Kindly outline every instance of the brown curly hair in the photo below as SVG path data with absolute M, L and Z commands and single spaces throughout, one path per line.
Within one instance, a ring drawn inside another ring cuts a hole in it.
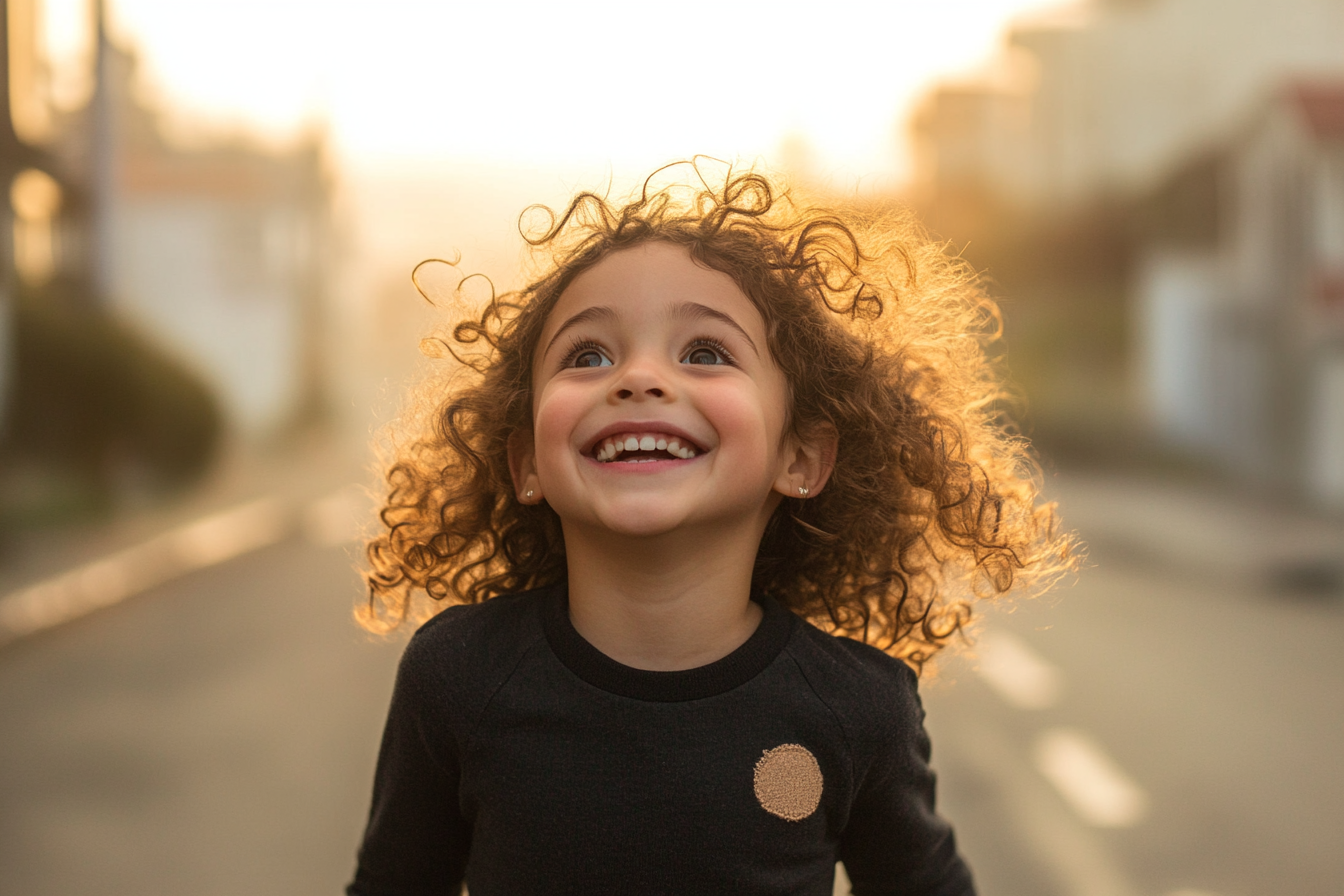
M 515 499 L 506 453 L 511 432 L 531 429 L 533 353 L 549 312 L 574 278 L 613 252 L 655 240 L 685 247 L 696 262 L 731 276 L 764 318 L 770 353 L 790 384 L 789 428 L 800 436 L 830 428 L 840 437 L 834 472 L 825 490 L 810 500 L 785 499 L 769 523 L 756 557 L 752 588 L 835 633 L 862 639 L 919 667 L 968 623 L 972 599 L 1005 593 L 1015 586 L 1046 586 L 1078 563 L 1072 539 L 1058 534 L 1054 507 L 1038 501 L 1037 469 L 1023 440 L 1004 419 L 1002 386 L 985 348 L 999 333 L 1000 315 L 973 271 L 926 235 L 907 211 L 858 212 L 805 207 L 757 172 L 729 173 L 713 186 L 691 162 L 699 184 L 655 187 L 655 175 L 624 205 L 581 191 L 560 215 L 536 205 L 523 215 L 540 215 L 543 227 L 519 229 L 544 262 L 537 278 L 518 291 L 490 296 L 481 311 L 421 346 L 447 362 L 413 394 L 407 436 L 391 449 L 381 533 L 367 542 L 369 600 L 356 613 L 363 626 L 380 631 L 427 617 L 448 601 L 469 602 L 566 581 L 566 558 L 559 518 L 547 504 L 525 505 Z

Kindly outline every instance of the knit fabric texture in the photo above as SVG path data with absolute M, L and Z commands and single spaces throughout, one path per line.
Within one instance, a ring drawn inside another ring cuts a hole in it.
M 765 597 L 759 628 L 739 649 L 709 666 L 673 673 L 626 668 L 588 644 L 570 624 L 565 587 L 555 587 L 447 609 L 424 625 L 410 641 L 401 662 L 377 767 L 371 813 L 349 896 L 451 896 L 466 882 L 472 896 L 526 896 L 530 894 L 702 894 L 831 896 L 835 862 L 843 859 L 856 895 L 973 896 L 974 887 L 948 825 L 934 812 L 934 780 L 914 674 L 906 665 L 867 645 L 825 634 Z

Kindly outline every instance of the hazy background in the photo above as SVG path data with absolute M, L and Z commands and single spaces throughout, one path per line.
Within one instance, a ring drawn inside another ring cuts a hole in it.
M 700 154 L 771 169 L 838 205 L 908 204 L 983 275 L 1006 313 L 1003 359 L 1064 520 L 1090 544 L 1092 567 L 1055 596 L 989 615 L 978 647 L 951 656 L 925 688 L 944 800 L 985 893 L 1198 896 L 1338 893 L 1344 646 L 1344 0 L 951 0 L 873 3 L 498 4 L 9 0 L 3 7 L 0 232 L 0 892 L 334 892 L 349 874 L 399 641 L 373 642 L 352 627 L 358 531 L 369 518 L 370 442 L 419 364 L 416 341 L 436 317 L 408 281 L 416 261 L 455 256 L 505 289 L 520 282 L 519 212 L 530 203 L 562 204 L 578 188 L 624 190 L 664 163 Z

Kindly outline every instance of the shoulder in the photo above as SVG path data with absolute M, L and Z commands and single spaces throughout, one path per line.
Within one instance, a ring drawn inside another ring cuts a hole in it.
M 918 694 L 916 674 L 907 664 L 872 646 L 849 638 L 833 636 L 802 620 L 787 649 L 818 697 L 830 706 L 848 732 L 861 739 L 887 739 L 893 730 L 921 731 L 924 714 Z
M 462 658 L 472 654 L 494 654 L 541 635 L 541 608 L 545 601 L 553 596 L 552 589 L 541 589 L 496 597 L 477 604 L 456 605 L 448 607 L 424 623 L 413 636 L 406 649 L 407 655 L 422 659 L 455 657 Z
M 842 693 L 881 693 L 895 698 L 904 697 L 915 698 L 918 677 L 907 664 L 875 647 L 853 639 L 829 634 L 801 619 L 795 635 L 788 645 L 789 651 L 799 663 Z
M 398 674 L 398 689 L 406 689 L 420 696 L 423 701 L 440 704 L 456 704 L 455 709 L 469 711 L 474 703 L 491 693 L 510 676 L 525 654 L 544 638 L 541 622 L 542 609 L 546 601 L 555 597 L 551 588 L 496 597 L 477 604 L 450 606 L 423 624 L 405 647 Z

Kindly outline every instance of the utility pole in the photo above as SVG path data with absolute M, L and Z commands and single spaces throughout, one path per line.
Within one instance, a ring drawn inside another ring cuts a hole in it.
M 16 275 L 13 261 L 14 231 L 14 214 L 9 198 L 9 189 L 15 176 L 23 167 L 26 153 L 14 130 L 10 104 L 9 15 L 8 0 L 0 0 L 0 441 L 4 439 L 10 394 L 13 380 L 14 348 L 14 290 Z
M 93 0 L 95 24 L 95 86 L 90 105 L 91 120 L 89 174 L 89 195 L 91 200 L 88 254 L 90 286 L 88 301 L 92 304 L 101 304 L 109 301 L 113 290 L 113 269 L 115 218 L 118 197 L 118 98 L 114 94 L 119 86 L 112 70 L 115 62 L 107 27 L 107 0 Z

